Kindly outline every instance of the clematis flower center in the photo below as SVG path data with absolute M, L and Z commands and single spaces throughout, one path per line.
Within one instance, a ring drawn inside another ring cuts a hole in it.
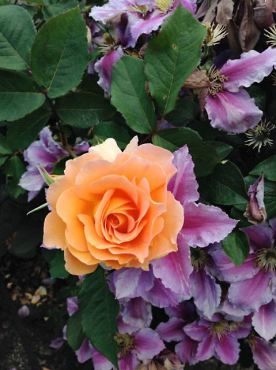
M 191 251 L 191 257 L 192 267 L 193 265 L 194 269 L 199 270 L 203 268 L 204 268 L 208 261 L 208 255 L 206 251 L 202 248 L 192 248 Z
M 138 13 L 142 14 L 143 16 L 147 14 L 149 10 L 148 6 L 144 5 L 140 5 L 136 4 L 138 5 L 134 5 L 130 7 L 130 11 L 131 10 Z
M 165 13 L 169 10 L 171 6 L 173 1 L 171 0 L 155 0 L 156 6 L 161 12 Z
M 212 324 L 211 328 L 211 332 L 219 338 L 236 329 L 237 327 L 238 326 L 234 323 L 229 322 L 224 320 L 218 322 L 216 322 Z
M 134 337 L 131 335 L 127 333 L 119 333 L 117 334 L 116 334 L 114 339 L 120 348 L 120 352 L 122 356 L 124 356 L 129 353 L 133 348 L 134 350 Z
M 227 77 L 221 74 L 221 73 L 217 68 L 213 66 L 213 68 L 212 66 L 208 72 L 208 75 L 210 82 L 211 85 L 208 90 L 209 94 L 214 96 L 218 93 L 224 90 L 224 86 L 223 88 L 224 83 L 227 79 Z
M 263 249 L 259 251 L 256 258 L 256 262 L 259 267 L 267 272 L 272 272 L 276 273 L 276 248 L 274 247 L 272 247 L 268 249 Z

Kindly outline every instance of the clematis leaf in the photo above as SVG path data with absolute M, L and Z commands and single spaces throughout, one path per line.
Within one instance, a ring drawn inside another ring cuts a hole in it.
M 236 230 L 227 236 L 222 242 L 222 246 L 225 252 L 233 262 L 237 265 L 241 265 L 244 261 L 248 255 L 249 251 L 249 245 L 247 236 L 241 231 L 240 230 Z
M 105 274 L 103 268 L 98 268 L 94 273 L 86 277 L 82 284 L 79 299 L 79 305 L 82 318 L 82 327 L 85 334 L 96 349 L 106 357 L 117 367 L 117 359 L 118 347 L 114 339 L 117 329 L 116 323 L 119 310 L 119 305 L 115 298 L 109 289 L 105 278 Z
M 165 23 L 161 29 L 160 33 L 150 41 L 145 54 L 145 70 L 149 83 L 150 92 L 157 102 L 162 115 L 168 114 L 174 109 L 179 91 L 187 78 L 195 69 L 199 65 L 201 54 L 201 47 L 206 34 L 206 29 L 194 18 L 192 14 L 183 7 L 179 7 Z
M 251 175 L 255 175 L 259 176 L 263 174 L 265 178 L 271 181 L 276 181 L 276 155 L 273 155 L 257 165 L 250 173 Z
M 75 314 L 70 317 L 67 323 L 67 327 L 66 336 L 69 344 L 71 348 L 75 351 L 79 349 L 85 337 L 82 328 L 81 323 L 82 315 L 81 317 L 81 312 L 76 312 Z

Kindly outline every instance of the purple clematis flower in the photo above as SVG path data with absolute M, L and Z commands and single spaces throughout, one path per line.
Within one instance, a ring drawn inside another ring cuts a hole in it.
M 252 352 L 253 356 L 253 360 L 260 370 L 275 370 L 276 368 L 276 345 L 266 341 L 264 339 L 257 337 L 253 337 L 252 339 L 251 337 L 249 342 Z
M 24 152 L 24 158 L 26 162 L 28 162 L 27 170 L 22 176 L 19 183 L 20 186 L 29 192 L 28 196 L 28 200 L 31 201 L 39 192 L 45 185 L 44 180 L 39 171 L 37 167 L 41 167 L 46 168 L 47 172 L 51 173 L 53 169 L 55 164 L 63 158 L 68 156 L 68 152 L 62 148 L 60 144 L 54 140 L 51 132 L 49 128 L 45 126 L 42 130 L 39 135 L 39 140 L 32 143 Z
M 253 324 L 255 329 L 264 339 L 269 340 L 273 338 L 276 334 L 276 246 L 275 242 L 276 238 L 276 217 L 268 223 L 244 228 L 243 230 L 248 236 L 250 244 L 250 254 L 241 266 L 235 266 L 219 247 L 211 252 L 211 253 L 222 279 L 227 282 L 231 283 L 228 293 L 228 300 L 236 307 L 253 312 Z
M 249 335 L 251 328 L 251 323 L 248 319 L 242 322 L 231 322 L 225 319 L 222 315 L 216 314 L 209 320 L 201 319 L 185 326 L 184 331 L 186 335 L 198 343 L 194 361 L 197 362 L 207 360 L 214 356 L 215 357 L 225 364 L 231 365 L 236 364 L 239 358 L 239 339 L 245 338 Z
M 254 50 L 242 54 L 240 59 L 230 60 L 224 64 L 221 69 L 212 68 L 209 73 L 210 85 L 205 101 L 205 107 L 212 126 L 228 132 L 237 133 L 241 133 L 246 131 L 251 128 L 255 127 L 261 119 L 263 114 L 261 110 L 256 106 L 254 101 L 242 87 L 248 87 L 256 82 L 260 82 L 271 73 L 276 64 L 276 48 L 267 48 L 264 52 L 260 53 Z
M 105 23 L 112 21 L 119 22 L 122 15 L 127 15 L 128 19 L 128 27 L 129 33 L 128 42 L 125 46 L 130 47 L 134 47 L 139 37 L 143 34 L 149 34 L 159 28 L 167 17 L 175 10 L 178 5 L 181 5 L 190 11 L 194 13 L 196 9 L 196 0 L 110 0 L 108 3 L 100 7 L 96 6 L 91 9 L 90 16 L 92 17 L 97 21 Z

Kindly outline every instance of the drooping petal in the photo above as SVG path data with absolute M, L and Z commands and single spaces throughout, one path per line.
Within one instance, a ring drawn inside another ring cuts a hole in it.
M 39 172 L 39 170 L 35 167 L 28 166 L 27 171 L 23 173 L 23 174 L 20 179 L 19 184 L 22 188 L 30 192 L 33 192 L 38 193 L 45 185 L 44 179 L 43 178 Z
M 77 358 L 79 363 L 84 363 L 90 359 L 92 359 L 93 348 L 92 347 L 88 340 L 89 339 L 85 339 L 82 344 L 80 348 L 76 351 Z
M 220 303 L 221 297 L 221 287 L 216 283 L 214 278 L 208 274 L 203 270 L 195 271 L 191 274 L 190 280 L 191 278 L 191 289 L 192 295 L 194 299 L 195 304 L 200 311 L 208 318 L 211 318 L 218 308 Z
M 233 263 L 223 250 L 221 246 L 218 245 L 214 248 L 210 249 L 209 253 L 212 257 L 218 271 L 219 278 L 228 282 L 236 282 L 245 280 L 253 277 L 258 273 L 259 269 L 255 264 L 255 254 L 250 254 L 247 258 L 242 265 L 238 266 Z
M 193 246 L 201 247 L 205 247 L 212 243 L 218 242 L 225 238 L 229 233 L 233 230 L 237 223 L 237 221 L 229 218 L 227 214 L 223 212 L 220 208 L 212 206 L 208 206 L 203 204 L 196 204 L 192 203 L 185 206 L 185 215 L 184 226 L 181 232 L 181 234 L 188 245 Z
M 66 302 L 67 304 L 67 311 L 69 316 L 71 316 L 78 311 L 79 307 L 78 306 L 78 298 L 76 297 L 68 297 Z
M 215 352 L 217 356 L 224 364 L 228 364 L 231 365 L 236 364 L 239 358 L 239 352 L 240 352 L 238 340 L 233 336 L 233 335 L 229 334 L 228 335 L 224 335 L 218 340 L 216 345 Z
M 214 96 L 207 95 L 205 108 L 209 117 L 211 125 L 216 128 L 232 133 L 242 133 L 251 128 L 255 127 L 262 118 L 263 112 L 256 106 L 254 101 L 245 90 L 242 89 L 238 92 L 234 93 L 226 91 L 220 92 Z
M 249 238 L 250 245 L 253 250 L 256 251 L 266 248 L 270 248 L 272 246 L 273 234 L 272 229 L 266 224 L 261 224 L 263 225 L 254 226 L 250 226 L 242 229 L 247 235 Z
M 184 322 L 182 319 L 172 317 L 168 322 L 164 323 L 160 323 L 156 329 L 156 330 L 162 339 L 167 342 L 178 341 L 182 341 L 180 340 L 184 339 L 185 335 L 183 330 Z
M 153 261 L 152 265 L 154 275 L 161 280 L 165 287 L 180 295 L 183 301 L 189 299 L 191 295 L 190 291 L 190 287 L 189 278 L 191 273 L 193 269 L 191 263 L 190 250 L 187 244 L 183 243 L 179 243 L 179 248 L 177 252 L 173 252 L 169 254 L 169 255 L 158 260 Z M 182 238 L 181 234 L 178 239 L 178 241 Z
M 269 274 L 262 271 L 259 271 L 253 278 L 238 282 L 232 284 L 229 289 L 229 299 L 231 303 L 245 309 L 250 308 L 253 310 L 257 310 L 263 305 L 269 303 L 272 299 L 272 294 L 270 286 L 271 278 Z
M 240 87 L 247 87 L 251 86 L 254 82 L 260 82 L 267 76 L 271 73 L 273 69 L 276 64 L 276 48 L 268 48 L 261 53 L 254 50 L 247 52 L 243 53 L 239 59 L 233 60 L 229 60 L 221 69 L 221 73 L 228 78 L 224 83 L 224 88 L 229 91 L 234 92 L 238 92 Z
M 165 347 L 163 342 L 160 338 L 157 332 L 156 332 L 151 329 L 150 329 L 144 328 L 146 329 L 139 330 L 135 335 L 135 351 L 137 355 L 137 356 L 141 361 L 148 360 L 152 359 L 152 358 L 160 353 Z
M 246 209 L 245 216 L 250 222 L 254 223 L 254 224 L 263 222 L 266 220 L 267 216 L 266 210 L 264 202 L 264 176 L 260 176 L 252 185 L 250 185 L 248 192 L 249 201 Z
M 94 370 L 112 370 L 113 368 L 113 366 L 109 360 L 100 353 L 94 349 L 92 351 L 92 359 Z
M 275 344 L 268 342 L 261 338 L 256 337 L 252 340 L 251 345 L 251 347 L 254 361 L 260 370 L 275 370 L 276 368 L 276 348 Z
M 139 298 L 136 298 L 132 299 L 125 304 L 121 310 L 121 312 L 122 320 L 127 324 L 131 325 L 137 329 L 141 329 L 147 327 L 149 327 L 152 320 L 152 314 L 151 305 L 143 300 L 144 299 L 137 297 Z
M 271 302 L 265 305 L 261 306 L 259 310 L 258 311 L 254 313 L 252 321 L 255 331 L 266 340 L 268 341 L 272 339 L 276 336 L 276 303 L 272 300 Z
M 198 186 L 195 175 L 194 170 L 194 164 L 191 156 L 189 153 L 188 148 L 186 145 L 174 152 L 174 156 L 173 163 L 177 169 L 177 173 L 175 175 L 170 181 L 168 186 L 168 190 L 172 192 L 175 198 L 184 206 L 188 203 L 197 201 L 199 199 Z
M 180 343 L 178 343 L 175 347 L 175 351 L 179 358 L 185 366 L 186 362 L 187 363 L 191 365 L 195 364 L 197 361 L 195 360 L 198 342 L 194 341 L 187 336 L 185 334 L 185 336 Z

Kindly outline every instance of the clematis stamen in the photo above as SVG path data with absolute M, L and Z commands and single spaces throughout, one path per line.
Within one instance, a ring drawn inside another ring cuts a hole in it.
M 276 46 L 276 25 L 274 25 L 272 26 L 266 30 L 265 29 L 264 35 L 266 36 L 267 40 L 267 44 L 274 47 Z
M 271 146 L 273 145 L 273 141 L 270 136 L 271 136 L 271 132 L 276 128 L 276 126 L 269 121 L 265 120 L 263 120 L 254 128 L 247 131 L 245 135 L 247 136 L 247 141 L 246 139 L 245 144 L 248 146 L 253 146 L 253 149 L 257 148 L 258 152 L 260 152 L 261 148 L 267 146 Z
M 223 85 L 226 80 L 227 82 L 227 77 L 222 74 L 221 73 L 215 66 L 213 66 L 209 69 L 208 74 L 208 75 L 210 82 L 211 85 L 208 90 L 210 95 L 214 96 L 218 93 L 224 90 L 224 86 Z
M 276 272 L 276 248 L 272 247 L 268 249 L 266 248 L 265 248 L 261 250 L 257 253 L 256 259 L 256 263 L 259 267 L 267 272 Z
M 215 25 L 212 23 L 206 23 L 205 26 L 207 30 L 207 35 L 205 41 L 205 42 L 208 47 L 217 45 L 218 44 L 226 37 L 228 33 L 225 26 L 220 24 Z
M 128 354 L 129 352 L 135 348 L 134 339 L 135 338 L 131 335 L 127 333 L 120 333 L 116 334 L 114 339 L 120 348 L 120 352 L 122 356 L 124 356 Z
M 192 248 L 191 251 L 191 256 L 192 266 L 193 266 L 195 270 L 199 270 L 205 267 L 208 261 L 209 257 L 207 253 L 204 249 L 200 248 Z
M 165 13 L 169 10 L 171 6 L 173 1 L 171 0 L 156 0 L 155 3 L 156 1 L 156 6 L 161 12 Z

